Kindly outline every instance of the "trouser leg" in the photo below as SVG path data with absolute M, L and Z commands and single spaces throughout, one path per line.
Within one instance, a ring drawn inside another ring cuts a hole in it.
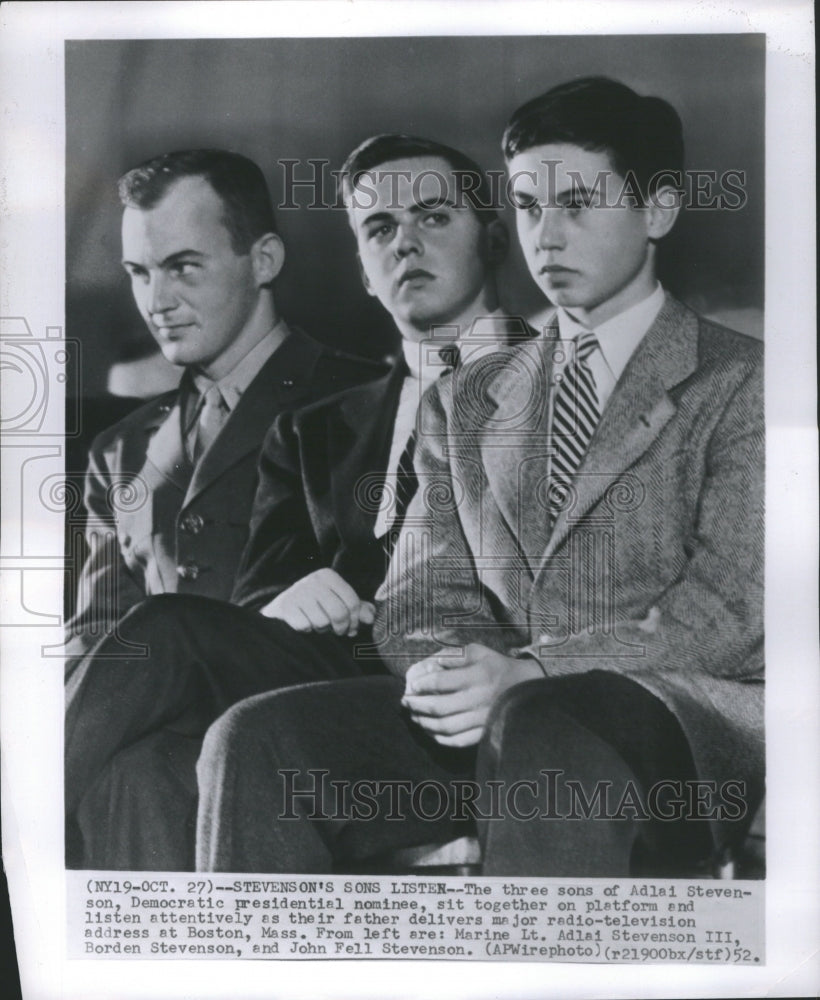
M 149 871 L 192 871 L 194 866 L 194 846 L 197 800 L 195 765 L 201 749 L 201 739 L 162 729 L 117 754 L 107 766 L 81 802 L 77 812 L 77 818 L 83 841 L 82 868 L 91 869 Z
M 259 692 L 316 679 L 355 676 L 374 669 L 372 661 L 357 662 L 351 642 L 333 635 L 299 634 L 281 622 L 219 601 L 168 595 L 152 598 L 131 611 L 120 623 L 115 647 L 121 651 L 123 639 L 148 645 L 150 655 L 133 659 L 107 658 L 112 650 L 104 640 L 71 676 L 66 688 L 65 796 L 67 817 L 71 817 L 110 762 L 124 750 L 162 730 L 170 730 L 182 736 L 201 739 L 208 726 L 230 705 Z M 153 778 L 160 786 L 170 777 L 162 767 L 156 770 Z M 196 787 L 192 761 L 187 766 L 191 788 Z
M 409 721 L 400 703 L 405 683 L 393 677 L 374 677 L 327 684 L 311 684 L 254 698 L 230 710 L 208 732 L 198 766 L 200 797 L 197 833 L 197 869 L 217 871 L 324 872 L 401 847 L 451 839 L 464 833 L 464 824 L 452 811 L 449 799 L 453 782 L 472 776 L 475 752 L 440 747 Z
M 636 682 L 609 672 L 595 671 L 583 675 L 532 681 L 509 690 L 494 707 L 477 759 L 477 779 L 480 785 L 497 781 L 502 794 L 497 796 L 503 818 L 482 821 L 479 826 L 484 862 L 483 870 L 486 875 L 623 876 L 630 873 L 636 851 L 674 858 L 684 867 L 709 853 L 710 839 L 706 824 L 664 823 L 653 819 L 645 804 L 646 791 L 661 781 L 689 781 L 696 775 L 689 747 L 676 720 L 661 702 Z M 529 794 L 526 785 L 512 801 L 504 796 L 516 782 L 534 781 L 538 788 L 537 797 Z M 536 815 L 523 819 L 534 807 Z

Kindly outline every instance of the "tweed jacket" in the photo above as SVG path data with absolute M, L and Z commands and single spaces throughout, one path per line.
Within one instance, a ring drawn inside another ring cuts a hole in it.
M 602 670 L 624 673 L 660 698 L 673 711 L 689 741 L 699 776 L 704 780 L 745 782 L 750 813 L 763 791 L 763 508 L 764 434 L 762 344 L 708 322 L 669 296 L 621 375 L 575 477 L 570 497 L 551 528 L 547 511 L 549 438 L 546 417 L 557 322 L 539 340 L 493 357 L 488 365 L 443 379 L 426 395 L 415 462 L 420 482 L 380 595 L 375 635 L 390 669 L 399 674 L 439 648 L 478 642 L 512 656 L 535 656 L 547 676 Z

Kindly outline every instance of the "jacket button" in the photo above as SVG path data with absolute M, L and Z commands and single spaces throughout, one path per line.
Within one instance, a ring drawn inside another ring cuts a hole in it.
M 181 580 L 196 580 L 199 574 L 199 567 L 196 563 L 190 562 L 185 564 L 177 566 L 177 573 Z
M 202 531 L 205 523 L 204 519 L 200 514 L 189 513 L 183 517 L 180 523 L 180 527 L 183 532 L 196 535 Z

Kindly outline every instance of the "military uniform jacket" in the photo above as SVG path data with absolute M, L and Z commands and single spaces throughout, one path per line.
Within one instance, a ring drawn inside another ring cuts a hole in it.
M 160 593 L 187 593 L 228 600 L 239 560 L 246 542 L 257 477 L 258 454 L 266 432 L 278 414 L 334 392 L 372 374 L 345 357 L 334 357 L 306 335 L 293 331 L 259 371 L 213 443 L 194 469 L 188 459 L 182 433 L 180 392 L 176 390 L 152 400 L 97 437 L 92 445 L 85 485 L 88 555 L 79 580 L 76 612 L 68 626 L 68 654 L 79 655 L 87 650 L 130 608 L 147 596 Z

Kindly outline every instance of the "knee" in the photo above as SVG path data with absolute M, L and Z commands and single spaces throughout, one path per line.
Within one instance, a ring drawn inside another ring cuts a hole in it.
M 121 620 L 121 625 L 140 626 L 144 623 L 150 624 L 152 628 L 165 625 L 172 627 L 178 627 L 192 616 L 200 621 L 207 618 L 210 606 L 223 603 L 193 595 L 182 595 L 170 593 L 150 595 L 129 610 Z
M 204 739 L 197 767 L 200 778 L 210 775 L 219 774 L 244 762 L 254 761 L 264 755 L 267 759 L 274 749 L 273 736 L 277 730 L 275 704 L 276 694 L 266 693 L 238 703 L 223 714 L 208 730 Z
M 519 736 L 523 738 L 531 731 L 534 724 L 543 729 L 545 715 L 550 712 L 551 703 L 549 694 L 551 682 L 548 678 L 530 680 L 514 686 L 501 694 L 492 707 L 487 723 L 483 740 L 489 750 L 500 750 L 502 744 L 506 744 L 512 736 Z

